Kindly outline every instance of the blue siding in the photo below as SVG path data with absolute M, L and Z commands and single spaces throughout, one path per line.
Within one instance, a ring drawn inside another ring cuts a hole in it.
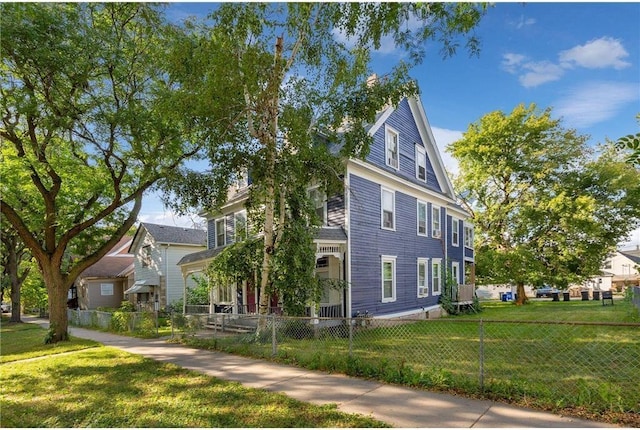
M 350 178 L 350 219 L 352 312 L 368 311 L 374 315 L 381 315 L 417 309 L 437 304 L 439 296 L 430 295 L 425 298 L 417 298 L 417 258 L 444 258 L 443 240 L 417 235 L 417 199 L 395 191 L 396 231 L 382 230 L 381 225 L 381 189 L 380 185 L 352 174 Z M 381 255 L 396 256 L 396 301 L 382 304 Z M 429 268 L 429 285 L 431 288 L 431 272 Z
M 374 135 L 370 151 L 366 159 L 369 162 L 388 171 L 395 173 L 401 177 L 411 182 L 424 185 L 425 182 L 418 180 L 416 176 L 415 144 L 425 146 L 425 142 L 422 141 L 407 100 L 405 99 L 399 104 L 397 108 L 389 117 L 385 123 L 399 132 L 399 170 L 396 170 L 386 165 L 385 156 L 385 129 L 384 125 L 380 127 Z M 426 186 L 431 189 L 442 193 L 442 191 L 436 179 L 435 173 L 430 159 L 427 156 L 427 179 Z
M 452 227 L 452 216 L 447 215 L 447 255 L 448 253 L 447 262 L 447 268 L 451 270 L 452 262 L 459 262 L 460 271 L 463 272 L 464 268 L 464 247 L 462 234 L 463 232 L 461 219 L 458 223 L 458 246 L 454 247 L 452 243 L 453 234 Z M 461 281 L 463 280 L 461 274 Z

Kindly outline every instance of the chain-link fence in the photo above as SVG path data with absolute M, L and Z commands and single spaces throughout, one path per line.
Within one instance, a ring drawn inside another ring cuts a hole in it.
M 514 399 L 545 407 L 587 407 L 593 411 L 640 413 L 640 324 L 627 324 L 462 320 L 390 320 L 366 318 L 340 319 L 318 318 L 291 318 L 274 315 L 260 317 L 223 314 L 207 315 L 174 315 L 171 319 L 175 334 L 220 350 L 260 357 L 272 357 L 309 368 L 343 372 L 351 375 L 375 378 L 417 387 L 446 389 L 474 394 L 481 393 L 491 398 Z
M 150 336 L 156 334 L 158 330 L 158 320 L 157 315 L 153 312 L 126 312 L 122 311 L 110 312 L 106 312 L 94 310 L 78 310 L 68 309 L 67 312 L 69 323 L 74 326 L 83 327 L 96 328 L 121 333 Z

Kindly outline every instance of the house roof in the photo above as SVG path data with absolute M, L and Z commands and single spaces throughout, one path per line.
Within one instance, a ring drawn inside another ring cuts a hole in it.
M 177 264 L 179 266 L 186 264 L 192 263 L 209 259 L 214 257 L 220 253 L 224 249 L 222 246 L 218 248 L 208 249 L 201 251 L 185 255 L 181 258 Z
M 130 252 L 140 246 L 140 242 L 144 236 L 143 232 L 146 231 L 158 244 L 172 244 L 198 246 L 205 246 L 207 241 L 207 234 L 206 230 L 194 229 L 182 227 L 162 225 L 149 223 L 140 223 L 129 248 Z
M 624 252 L 620 252 L 620 254 L 637 264 L 640 264 L 640 252 L 634 251 L 626 251 Z
M 323 227 L 317 232 L 314 239 L 320 241 L 347 241 L 347 236 L 345 232 L 342 227 L 336 228 L 327 227 Z
M 115 278 L 125 276 L 127 269 L 132 268 L 134 261 L 134 255 L 123 252 L 123 249 L 128 249 L 132 241 L 131 237 L 125 236 L 101 259 L 98 262 L 86 269 L 81 273 L 80 278 Z

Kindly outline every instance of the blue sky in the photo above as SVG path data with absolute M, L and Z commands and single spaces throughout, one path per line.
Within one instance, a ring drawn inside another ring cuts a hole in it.
M 457 168 L 455 162 L 444 150 L 445 146 L 459 138 L 469 125 L 488 113 L 497 110 L 507 113 L 520 103 L 534 103 L 541 109 L 551 107 L 554 117 L 563 119 L 563 126 L 590 136 L 589 142 L 593 145 L 628 134 L 638 133 L 639 125 L 635 117 L 640 111 L 640 3 L 497 3 L 490 8 L 474 32 L 481 40 L 481 51 L 479 57 L 470 57 L 462 47 L 454 57 L 443 59 L 435 42 L 427 45 L 427 55 L 423 63 L 412 70 L 412 75 L 419 83 L 422 102 L 447 168 L 455 172 Z M 193 217 L 178 217 L 162 207 L 155 195 L 149 195 L 144 201 L 140 217 L 142 221 L 173 225 L 191 225 Z M 172 3 L 166 11 L 170 20 L 179 21 L 189 15 L 205 16 L 212 7 L 213 3 Z M 390 44 L 383 46 L 375 55 L 372 66 L 374 73 L 383 74 L 405 55 Z M 640 244 L 640 228 L 621 246 L 628 249 Z

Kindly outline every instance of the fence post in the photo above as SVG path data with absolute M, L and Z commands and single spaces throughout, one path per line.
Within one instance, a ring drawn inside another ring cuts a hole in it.
M 350 318 L 348 319 L 349 331 L 349 355 L 350 359 L 352 357 L 353 337 L 353 322 L 352 318 Z
M 481 393 L 485 392 L 484 391 L 484 328 L 482 319 L 481 317 L 479 324 L 479 381 Z
M 272 315 L 272 356 L 275 356 L 277 353 L 276 331 L 276 317 L 275 313 L 273 314 Z

